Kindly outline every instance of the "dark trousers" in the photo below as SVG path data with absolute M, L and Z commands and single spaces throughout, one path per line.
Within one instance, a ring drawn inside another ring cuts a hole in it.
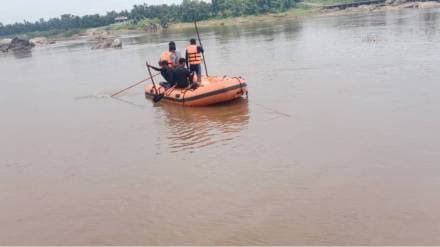
M 191 73 L 194 72 L 197 76 L 198 77 L 202 76 L 201 75 L 201 64 L 190 64 L 190 68 L 189 68 Z

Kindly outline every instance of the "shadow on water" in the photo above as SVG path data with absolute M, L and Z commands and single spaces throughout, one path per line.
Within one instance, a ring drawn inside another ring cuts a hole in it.
M 226 145 L 239 136 L 241 131 L 248 125 L 250 117 L 247 99 L 239 99 L 234 101 L 216 106 L 196 108 L 186 107 L 182 107 L 170 104 L 162 104 L 160 109 L 164 112 L 166 126 L 168 127 L 168 131 L 166 138 L 170 146 L 171 152 L 188 151 L 193 152 L 194 150 L 214 145 Z
M 422 29 L 426 35 L 430 38 L 436 37 L 434 36 L 437 35 L 440 28 L 440 12 L 432 10 L 431 10 L 426 12 L 419 18 L 421 18 L 420 25 L 421 25 L 425 26 Z

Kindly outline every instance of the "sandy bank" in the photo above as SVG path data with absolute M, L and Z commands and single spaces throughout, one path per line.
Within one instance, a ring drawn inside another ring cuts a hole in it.
M 323 9 L 320 11 L 322 15 L 340 15 L 360 13 L 375 12 L 389 11 L 407 9 L 419 9 L 440 8 L 440 2 L 432 1 L 423 2 L 419 2 L 396 0 L 395 1 L 391 0 L 381 4 L 362 5 L 358 7 L 350 7 L 342 10 L 337 8 L 331 9 Z

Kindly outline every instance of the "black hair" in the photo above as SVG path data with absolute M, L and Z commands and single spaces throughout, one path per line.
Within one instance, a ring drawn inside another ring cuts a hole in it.
M 175 51 L 176 49 L 176 45 L 174 41 L 170 41 L 169 44 L 169 51 Z
M 196 39 L 192 38 L 191 40 L 190 38 L 190 44 L 195 45 L 196 43 Z
M 162 66 L 168 65 L 168 61 L 164 60 L 160 60 L 162 61 L 159 61 L 159 65 Z

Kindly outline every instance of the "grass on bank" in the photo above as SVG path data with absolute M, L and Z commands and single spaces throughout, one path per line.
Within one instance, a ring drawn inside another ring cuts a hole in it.
M 304 0 L 306 1 L 299 2 L 310 6 L 317 6 L 315 7 L 322 6 L 326 6 L 330 5 L 343 4 L 356 2 L 356 0 Z M 358 1 L 360 0 L 357 0 Z
M 140 30 L 150 26 L 151 25 L 158 25 L 160 24 L 160 20 L 158 19 L 147 19 L 147 18 L 135 23 L 132 21 L 128 21 L 123 23 L 119 23 L 113 24 L 107 27 L 108 30 Z
M 264 14 L 265 15 L 253 15 L 237 17 L 228 17 L 224 18 L 220 17 L 215 17 L 207 20 L 199 21 L 197 25 L 204 27 L 224 25 L 231 25 L 248 24 L 256 22 L 267 21 L 267 22 L 274 21 L 278 21 L 281 19 L 292 19 L 304 16 L 312 12 L 311 10 L 320 9 L 313 6 L 308 5 L 303 2 L 298 2 L 295 7 L 288 10 L 284 12 Z M 104 29 L 110 31 L 143 31 L 147 28 L 152 24 L 159 26 L 161 20 L 157 19 L 145 19 L 135 23 L 132 21 L 109 25 L 111 26 L 102 27 L 99 29 Z M 193 23 L 177 22 L 179 23 L 170 23 L 168 30 L 172 30 L 188 28 L 194 28 Z M 312 0 L 315 1 L 332 1 L 330 0 Z

